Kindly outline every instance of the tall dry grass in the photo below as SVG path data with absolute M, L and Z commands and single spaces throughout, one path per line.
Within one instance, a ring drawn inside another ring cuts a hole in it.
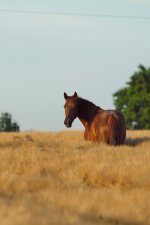
M 72 132 L 54 132 L 6 133 L 0 133 L 0 220 L 2 225 L 23 225 L 27 224 L 36 225 L 56 225 L 81 225 L 85 224 L 118 225 L 146 225 L 150 224 L 150 131 L 128 131 L 126 144 L 124 146 L 112 147 L 102 144 L 95 144 L 84 141 L 82 132 L 78 131 Z

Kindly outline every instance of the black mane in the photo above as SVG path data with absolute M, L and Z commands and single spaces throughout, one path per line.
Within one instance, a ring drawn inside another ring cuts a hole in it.
M 84 99 L 80 97 L 78 98 L 79 104 L 81 104 L 91 107 L 89 108 L 93 107 L 96 107 L 96 105 L 92 102 L 88 100 Z
M 83 118 L 89 121 L 92 121 L 93 118 L 97 112 L 100 107 L 96 106 L 93 102 L 90 101 L 79 97 L 78 100 L 79 107 L 80 111 L 79 116 L 82 120 Z

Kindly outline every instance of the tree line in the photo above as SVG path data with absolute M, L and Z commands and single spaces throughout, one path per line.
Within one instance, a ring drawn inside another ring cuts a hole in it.
M 17 122 L 13 121 L 12 116 L 10 113 L 6 112 L 5 113 L 1 113 L 0 120 L 0 132 L 13 132 L 20 131 L 20 128 Z

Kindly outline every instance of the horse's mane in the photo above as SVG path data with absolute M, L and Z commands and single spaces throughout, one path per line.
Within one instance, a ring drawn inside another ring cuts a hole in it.
M 78 98 L 78 102 L 80 110 L 80 118 L 84 119 L 88 121 L 91 121 L 96 113 L 97 113 L 98 109 L 99 109 L 101 108 L 97 106 L 92 102 L 88 100 L 84 99 L 80 97 Z
M 79 96 L 78 101 L 79 105 L 81 106 L 82 104 L 82 108 L 83 108 L 90 111 L 91 113 L 94 112 L 95 113 L 98 109 L 102 109 L 100 107 L 96 105 L 92 102 L 88 100 L 84 99 L 80 97 Z
M 93 107 L 93 108 L 97 107 L 94 103 L 86 99 L 84 99 L 80 97 L 78 98 L 79 104 L 82 104 L 88 107 L 89 105 L 89 107 Z

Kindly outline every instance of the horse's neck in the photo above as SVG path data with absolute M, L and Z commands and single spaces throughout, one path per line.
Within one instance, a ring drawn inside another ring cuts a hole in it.
M 79 108 L 78 115 L 79 120 L 81 121 L 84 126 L 85 126 L 91 122 L 98 108 L 96 105 L 86 100 L 79 98 L 78 101 Z

